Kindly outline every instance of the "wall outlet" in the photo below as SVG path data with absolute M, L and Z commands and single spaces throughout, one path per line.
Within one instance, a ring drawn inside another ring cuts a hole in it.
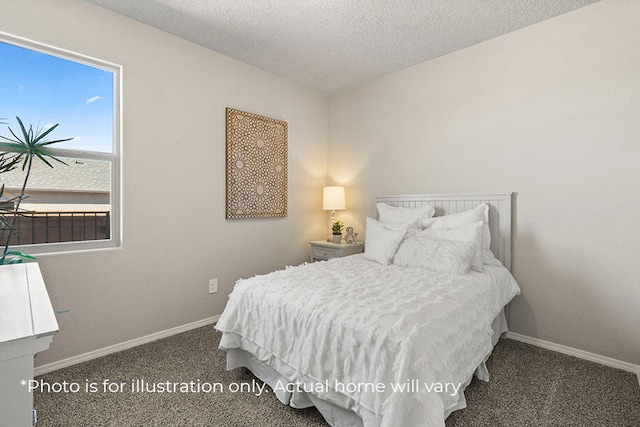
M 211 278 L 213 279 L 209 279 L 209 292 L 210 294 L 217 293 L 218 289 L 218 279 L 216 278 Z

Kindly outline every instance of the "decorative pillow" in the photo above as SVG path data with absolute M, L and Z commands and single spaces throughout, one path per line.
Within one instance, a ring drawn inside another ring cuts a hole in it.
M 483 240 L 482 245 L 483 251 L 482 255 L 484 264 L 495 264 L 497 261 L 490 249 L 491 238 L 488 217 L 489 207 L 485 202 L 470 210 L 454 214 L 447 215 L 440 217 L 429 218 L 421 220 L 423 228 L 452 228 L 464 226 L 472 224 L 478 221 L 483 221 Z
M 403 242 L 393 260 L 393 263 L 401 266 L 425 268 L 433 271 L 451 274 L 463 274 L 469 271 L 474 253 L 474 245 L 468 242 L 434 239 L 424 235 L 408 238 Z
M 484 273 L 483 260 L 483 221 L 478 221 L 472 224 L 455 228 L 429 228 L 418 233 L 417 236 L 420 237 L 424 236 L 434 239 L 447 240 L 468 243 L 472 245 L 474 250 L 471 264 L 471 268 Z
M 379 221 L 386 229 L 400 231 L 404 231 L 405 233 L 403 237 L 402 241 L 408 237 L 416 234 L 422 231 L 420 227 L 420 220 L 416 220 L 404 223 L 392 222 L 385 222 Z
M 409 208 L 392 206 L 385 203 L 377 203 L 378 216 L 379 221 L 387 223 L 406 223 L 429 218 L 433 216 L 435 212 L 435 208 L 430 205 L 424 205 L 413 208 Z
M 401 227 L 397 228 L 391 228 L 387 227 L 382 223 L 371 218 L 366 217 L 366 233 L 364 258 L 385 265 L 390 264 L 406 232 L 406 228 Z

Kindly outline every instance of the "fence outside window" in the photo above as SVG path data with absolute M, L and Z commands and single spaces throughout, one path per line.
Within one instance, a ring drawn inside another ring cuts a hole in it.
M 9 243 L 12 246 L 35 244 L 68 242 L 92 240 L 105 240 L 110 238 L 110 212 L 105 210 L 100 212 L 21 212 L 14 223 L 14 232 Z M 0 242 L 5 240 L 9 230 L 0 230 Z

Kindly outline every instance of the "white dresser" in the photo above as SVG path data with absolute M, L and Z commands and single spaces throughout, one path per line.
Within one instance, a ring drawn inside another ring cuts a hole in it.
M 28 387 L 29 381 L 33 379 L 35 353 L 48 349 L 55 333 L 58 331 L 58 324 L 37 262 L 26 264 L 6 265 L 0 266 L 0 426 L 23 427 L 32 426 L 34 422 L 33 411 L 33 397 Z M 27 385 L 22 385 L 23 379 Z

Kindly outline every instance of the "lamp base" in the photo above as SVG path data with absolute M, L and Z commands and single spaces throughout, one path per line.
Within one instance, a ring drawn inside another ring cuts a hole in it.
M 328 241 L 326 242 L 333 242 L 333 236 L 334 236 L 332 232 L 333 223 L 335 220 L 335 210 L 332 210 L 331 213 L 330 222 L 329 226 L 330 232 L 326 240 Z

